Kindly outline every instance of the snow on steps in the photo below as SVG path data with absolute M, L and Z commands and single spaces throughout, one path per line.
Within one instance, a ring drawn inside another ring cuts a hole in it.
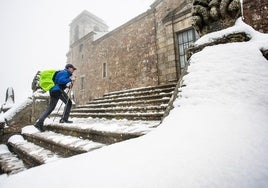
M 76 108 L 71 110 L 71 117 L 82 117 L 105 118 L 110 119 L 114 118 L 118 119 L 141 120 L 161 120 L 167 107 L 167 105 L 173 93 L 175 88 L 175 84 L 169 84 L 165 85 L 150 87 L 146 87 L 133 89 L 114 92 L 108 93 L 102 97 L 91 101 L 84 105 L 77 106 Z
M 156 99 L 168 97 L 169 98 L 171 96 L 172 92 L 165 93 L 161 92 L 157 92 L 155 90 L 153 94 L 147 94 L 136 96 L 138 95 L 126 96 L 122 97 L 118 96 L 115 96 L 111 98 L 106 98 L 106 97 L 95 99 L 94 100 L 89 102 L 88 104 L 95 104 L 113 102 L 133 101 L 140 101 L 140 100 L 144 101 L 152 99 Z
M 109 101 L 111 102 L 95 103 L 88 103 L 84 105 L 77 106 L 76 109 L 72 110 L 73 111 L 80 108 L 98 108 L 114 107 L 127 106 L 127 107 L 131 105 L 132 106 L 139 106 L 143 107 L 155 105 L 157 106 L 161 106 L 166 104 L 169 102 L 170 98 L 168 97 L 163 97 L 165 98 L 155 99 L 145 100 L 131 101 L 113 102 Z
M 169 84 L 162 85 L 156 86 L 152 86 L 136 88 L 126 90 L 122 90 L 113 92 L 110 92 L 106 94 L 103 95 L 106 96 L 110 96 L 114 95 L 117 96 L 126 94 L 131 93 L 139 92 L 143 93 L 141 92 L 147 93 L 148 91 L 151 92 L 164 91 L 166 87 L 167 88 L 173 88 L 175 85 L 175 83 L 171 83 Z
M 165 104 L 164 104 L 160 106 L 148 106 L 144 107 L 138 106 L 139 107 L 135 106 L 120 107 L 116 107 L 98 108 L 97 109 L 93 108 L 81 107 L 75 110 L 76 113 L 82 112 L 87 113 L 95 113 L 93 112 L 103 113 L 113 111 L 117 113 L 121 113 L 125 111 L 126 110 L 133 113 L 146 112 L 148 111 L 153 112 L 160 112 L 166 109 L 167 105 Z
M 27 141 L 20 135 L 13 135 L 8 141 L 8 145 L 11 149 L 11 151 L 15 152 L 23 161 L 26 165 L 28 168 L 43 164 L 48 162 L 56 160 L 60 158 L 58 155 L 35 144 Z
M 59 122 L 59 117 L 54 121 L 52 117 L 45 122 L 45 127 L 46 131 L 41 133 L 34 126 L 30 125 L 23 128 L 21 135 L 12 136 L 9 140 L 8 145 L 12 152 L 16 153 L 18 157 L 8 151 L 6 146 L 4 150 L 0 148 L 0 161 L 2 172 L 0 173 L 16 173 L 20 171 L 52 161 L 78 154 L 88 152 L 110 144 L 141 136 L 149 132 L 159 125 L 160 121 L 141 121 L 119 120 L 112 120 L 93 118 L 77 118 L 71 119 L 75 122 L 71 124 L 66 123 L 60 124 L 55 122 Z M 8 153 L 13 157 L 5 157 L 5 160 L 1 153 Z M 5 166 L 10 166 L 10 168 L 5 168 Z
M 60 124 L 54 122 L 59 122 L 59 117 L 48 118 L 45 123 L 45 132 L 41 133 L 32 126 L 26 126 L 22 131 L 21 136 L 17 135 L 10 138 L 8 145 L 11 150 L 17 154 L 17 156 L 8 151 L 7 147 L 0 147 L 0 159 L 1 169 L 0 173 L 15 173 L 37 165 L 39 165 L 62 158 L 98 149 L 104 146 L 129 139 L 138 137 L 146 134 L 158 126 L 174 90 L 176 84 L 163 85 L 165 86 L 149 87 L 113 92 L 106 94 L 101 98 L 92 101 L 85 105 L 79 106 L 71 111 L 71 117 L 74 122 L 73 124 Z
M 1 173 L 14 174 L 32 167 L 40 165 L 49 162 L 57 160 L 61 158 L 60 156 L 33 143 L 26 140 L 20 135 L 15 135 L 9 138 L 8 143 L 7 142 L 8 147 L 4 144 L 0 146 L 0 161 Z
M 46 130 L 48 130 L 66 135 L 70 135 L 85 139 L 89 139 L 95 142 L 97 142 L 105 144 L 111 144 L 138 137 L 143 135 L 147 133 L 154 128 L 146 127 L 141 128 L 142 125 L 140 124 L 136 126 L 132 125 L 133 126 L 123 125 L 116 125 L 111 122 L 115 122 L 115 120 L 111 120 L 109 124 L 104 125 L 103 123 L 99 124 L 99 123 L 95 126 L 76 124 L 51 124 L 46 126 Z M 155 126 L 159 124 L 159 122 L 154 121 L 152 125 Z M 106 121 L 107 124 L 110 121 L 106 120 L 100 120 L 102 121 Z M 119 124 L 123 122 L 125 121 L 118 121 Z M 144 125 L 148 122 L 143 122 L 143 126 Z
M 111 119 L 113 118 L 117 119 L 121 119 L 125 118 L 131 120 L 161 120 L 161 119 L 164 114 L 164 112 L 154 113 L 132 113 L 126 112 L 128 113 L 72 113 L 72 117 L 79 117 L 83 118 L 84 117 L 103 118 Z
M 83 153 L 94 150 L 100 148 L 104 146 L 103 144 L 94 142 L 90 140 L 85 139 L 81 139 L 77 137 L 63 135 L 50 131 L 46 131 L 41 133 L 40 132 L 36 133 L 23 133 L 23 136 L 27 141 L 32 142 L 42 147 L 52 151 L 53 152 L 60 154 L 62 156 L 67 157 Z
M 0 174 L 2 174 L 4 172 L 10 174 L 14 174 L 19 172 L 22 171 L 26 170 L 26 168 L 22 160 L 17 157 L 18 156 L 9 151 L 8 147 L 4 144 L 1 144 L 0 147 L 0 166 L 1 166 L 0 170 Z

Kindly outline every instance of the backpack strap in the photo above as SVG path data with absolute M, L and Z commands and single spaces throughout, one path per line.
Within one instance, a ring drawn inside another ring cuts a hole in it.
M 56 76 L 60 71 L 59 69 L 58 72 L 57 70 L 53 76 L 52 80 L 55 82 L 55 78 Z

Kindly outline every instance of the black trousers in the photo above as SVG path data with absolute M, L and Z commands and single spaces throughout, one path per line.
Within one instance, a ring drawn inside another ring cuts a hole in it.
M 68 120 L 70 112 L 72 106 L 72 102 L 71 99 L 69 99 L 67 94 L 63 91 L 50 91 L 50 102 L 47 108 L 41 115 L 38 121 L 38 123 L 43 123 L 44 121 L 51 113 L 55 108 L 59 100 L 59 99 L 65 103 L 65 109 L 64 107 L 63 117 L 61 117 L 65 120 Z

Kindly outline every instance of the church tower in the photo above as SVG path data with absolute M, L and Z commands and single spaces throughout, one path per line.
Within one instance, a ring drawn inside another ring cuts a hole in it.
M 89 33 L 93 31 L 97 33 L 100 32 L 108 32 L 108 27 L 103 20 L 92 14 L 86 10 L 85 10 L 81 13 L 75 18 L 73 20 L 69 26 L 70 26 L 70 45 L 71 45 L 75 42 L 83 37 Z

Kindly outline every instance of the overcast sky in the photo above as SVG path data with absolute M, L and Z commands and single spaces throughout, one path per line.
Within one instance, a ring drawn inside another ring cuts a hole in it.
M 34 76 L 38 70 L 55 68 L 56 69 L 62 69 L 66 62 L 66 53 L 68 52 L 69 40 L 69 25 L 73 19 L 84 10 L 87 10 L 105 21 L 108 26 L 110 31 L 123 24 L 149 9 L 154 0 L 65 0 L 0 0 L 0 22 L 1 26 L 0 33 L 0 60 L 2 65 L 0 75 L 0 105 L 4 102 L 6 89 L 9 87 L 13 87 L 15 91 L 15 99 L 17 103 L 23 100 L 31 94 L 31 83 Z

